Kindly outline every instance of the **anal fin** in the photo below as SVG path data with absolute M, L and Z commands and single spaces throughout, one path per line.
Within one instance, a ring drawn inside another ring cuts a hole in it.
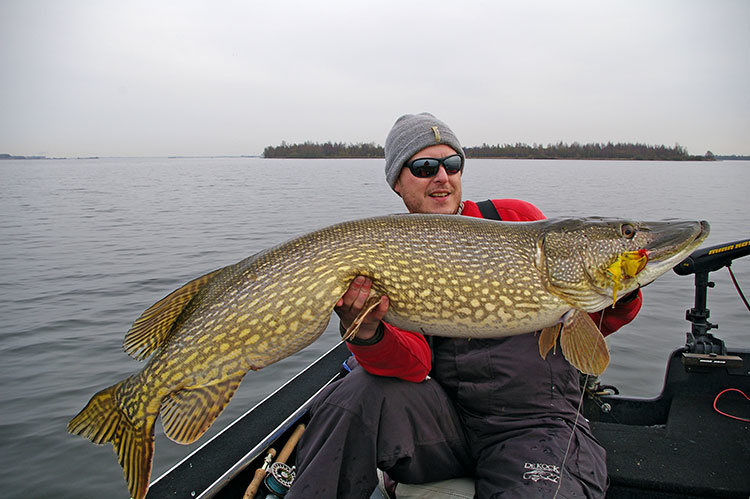
M 221 413 L 231 399 L 245 374 L 239 373 L 233 376 L 204 385 L 183 388 L 167 395 L 162 401 L 160 409 L 160 414 L 165 433 L 171 440 L 183 444 L 188 444 L 197 440 L 211 425 Z
M 602 334 L 588 314 L 579 310 L 575 310 L 565 317 L 560 339 L 561 347 L 564 357 L 577 369 L 584 373 L 598 376 L 603 373 L 609 363 L 609 353 L 606 343 Z

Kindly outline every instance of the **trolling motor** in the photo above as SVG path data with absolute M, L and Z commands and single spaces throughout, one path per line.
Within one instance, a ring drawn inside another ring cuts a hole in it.
M 672 270 L 679 275 L 686 275 L 695 274 L 695 298 L 694 307 L 686 311 L 686 319 L 692 323 L 691 331 L 687 333 L 686 350 L 683 354 L 683 363 L 688 370 L 694 367 L 742 367 L 742 357 L 727 355 L 727 351 L 724 341 L 712 335 L 709 331 L 718 328 L 717 324 L 709 322 L 710 311 L 707 307 L 707 288 L 716 286 L 714 282 L 709 281 L 709 272 L 716 271 L 726 266 L 731 271 L 731 262 L 736 259 L 750 254 L 750 241 L 748 239 L 697 250 Z

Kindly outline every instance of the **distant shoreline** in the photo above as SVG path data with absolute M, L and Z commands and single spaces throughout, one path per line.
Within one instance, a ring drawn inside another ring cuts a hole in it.
M 0 160 L 63 160 L 67 159 L 88 160 L 92 160 L 99 159 L 99 156 L 85 157 L 57 157 L 35 156 L 9 155 L 11 154 L 0 154 Z
M 540 159 L 597 160 L 713 161 L 724 158 L 744 159 L 744 156 L 716 156 L 709 150 L 703 155 L 690 155 L 685 148 L 676 143 L 673 147 L 635 143 L 596 143 L 582 144 L 575 142 L 571 144 L 561 143 L 544 145 L 538 144 L 529 145 L 524 143 L 490 145 L 485 143 L 479 146 L 463 147 L 467 158 L 509 159 Z M 364 143 L 352 144 L 327 142 L 319 143 L 309 141 L 299 144 L 289 144 L 283 141 L 279 146 L 267 146 L 263 153 L 263 158 L 308 159 L 323 158 L 327 159 L 342 158 L 384 158 L 384 147 L 374 143 Z
M 716 155 L 709 159 L 704 156 L 689 156 L 681 158 L 653 158 L 631 157 L 567 157 L 545 156 L 477 156 L 467 152 L 467 159 L 508 159 L 531 160 L 589 160 L 612 161 L 750 161 L 750 156 L 742 155 Z M 187 155 L 185 156 L 162 156 L 167 159 L 219 159 L 223 158 L 230 159 L 379 159 L 384 160 L 383 156 L 319 156 L 300 156 L 296 155 L 284 156 L 275 156 L 271 158 L 265 158 L 261 155 L 215 155 L 199 156 Z M 0 154 L 0 160 L 100 160 L 100 156 L 78 157 L 55 157 Z

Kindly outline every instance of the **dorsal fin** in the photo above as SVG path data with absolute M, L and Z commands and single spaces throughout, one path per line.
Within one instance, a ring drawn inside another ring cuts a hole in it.
M 235 392 L 245 374 L 244 372 L 240 372 L 221 380 L 214 381 L 207 385 L 190 387 L 186 387 L 170 393 L 162 400 L 160 414 L 165 434 L 172 440 L 181 444 L 188 444 L 197 440 L 211 425 L 225 407 Z
M 126 352 L 133 357 L 139 360 L 145 359 L 158 347 L 164 343 L 181 312 L 206 283 L 210 281 L 221 269 L 219 269 L 193 280 L 176 290 L 147 309 L 142 314 L 133 324 L 125 337 L 123 345 Z

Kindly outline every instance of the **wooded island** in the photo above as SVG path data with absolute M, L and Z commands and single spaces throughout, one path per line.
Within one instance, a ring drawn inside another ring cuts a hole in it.
M 712 161 L 717 159 L 711 151 L 702 156 L 689 155 L 686 149 L 676 143 L 674 147 L 621 143 L 594 144 L 564 143 L 544 145 L 529 145 L 521 143 L 514 144 L 473 146 L 464 148 L 467 158 L 557 159 L 596 159 L 694 161 Z M 283 141 L 279 147 L 267 146 L 262 155 L 266 158 L 384 158 L 384 148 L 376 143 L 363 143 L 353 144 L 326 142 L 322 143 L 307 142 L 300 144 L 288 144 Z

